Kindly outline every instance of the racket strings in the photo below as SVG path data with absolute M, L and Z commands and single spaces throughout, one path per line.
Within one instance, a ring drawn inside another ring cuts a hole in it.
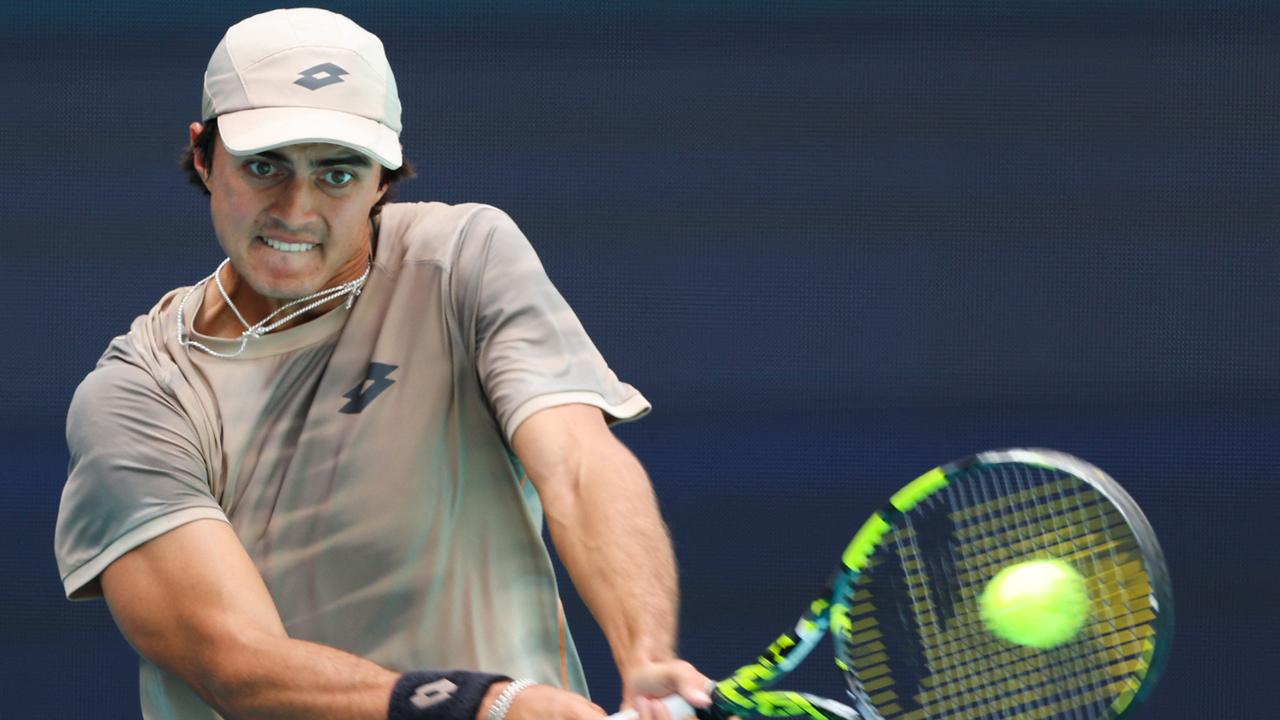
M 1080 696 L 1104 703 L 1129 691 L 1129 684 L 1140 671 L 1144 645 L 1154 633 L 1148 599 L 1152 590 L 1141 561 L 1141 551 L 1118 510 L 1098 493 L 1094 493 L 1091 506 L 1103 521 L 1098 524 L 1103 542 L 1087 541 L 1068 559 L 1083 567 L 1090 580 L 1091 613 L 1094 622 L 1084 628 L 1085 634 L 1092 633 L 1094 637 L 1090 644 L 1095 653 L 1092 658 L 1082 652 L 1073 654 L 1078 664 L 1093 672 L 1084 675 L 1092 681 L 1083 687 Z M 1092 659 L 1093 668 L 1086 667 Z M 1015 472 L 1024 466 L 1014 466 Z M 1106 708 L 1096 707 L 1100 713 Z
M 1092 718 L 1100 716 L 1133 683 L 1152 633 L 1148 583 L 1139 553 L 1123 517 L 1092 486 L 1066 473 L 1010 463 L 976 469 L 927 499 L 898 525 L 859 583 L 850 612 L 850 662 L 861 686 L 885 718 L 946 717 Z M 1058 649 L 1040 651 L 1003 642 L 988 633 L 978 610 L 978 595 L 998 569 L 1014 562 L 1048 556 L 1068 561 L 1085 574 L 1094 612 L 1082 634 Z M 953 526 L 950 533 L 938 533 L 940 516 Z M 891 547 L 890 561 L 879 556 Z
M 1079 718 L 1087 705 L 1094 704 L 1077 694 L 1073 699 L 1073 692 L 1086 688 L 1091 692 L 1096 691 L 1096 684 L 1079 656 L 1069 655 L 1071 662 L 1069 684 L 1055 683 L 1048 692 L 1035 694 L 1027 704 L 1034 714 L 1041 715 L 1052 712 L 1052 702 L 1064 702 L 1071 718 Z M 1059 506 L 1065 504 L 1052 499 L 1044 499 L 1034 504 L 1037 514 L 1043 516 L 1042 510 L 1047 510 L 1049 515 L 1048 528 L 1067 528 L 1087 519 L 1092 511 L 1108 505 L 1099 502 L 1100 498 L 1092 497 L 1086 500 L 1080 497 L 1080 503 L 1074 510 L 1060 514 L 1064 519 L 1060 520 Z M 994 473 L 1006 493 L 1011 488 L 1023 493 L 1028 485 L 1036 485 L 1024 475 L 1024 466 L 999 466 Z M 1062 559 L 1075 559 L 1079 554 L 1080 544 L 1076 542 L 1077 535 L 1068 538 L 1066 543 L 1070 545 L 1071 557 Z M 1036 552 L 1061 554 L 1062 542 L 1042 548 L 1037 548 Z M 1040 487 L 1057 487 L 1058 483 L 1044 482 L 1044 470 L 1033 470 L 1041 482 Z M 1034 541 L 1035 536 L 1029 525 L 1022 525 L 1028 540 Z M 1046 684 L 1059 679 L 1040 676 L 1036 678 Z M 1054 495 L 1068 500 L 1075 499 L 1063 491 Z M 1099 523 L 1105 529 L 1106 523 Z M 978 488 L 986 488 L 980 483 Z
M 1054 483 L 1031 482 L 1023 475 L 1021 466 L 1014 466 L 1012 473 L 1006 472 L 1008 466 L 1001 466 L 992 473 L 993 481 L 1003 493 L 1030 497 L 1012 524 L 1017 534 L 1017 542 L 1012 552 L 1041 554 L 1069 546 L 1074 556 L 1077 549 L 1076 536 L 1070 532 L 1079 521 L 1089 516 L 1096 503 L 1075 496 Z M 1005 687 L 1011 684 L 1024 686 L 1023 691 L 1004 697 L 1005 702 L 1019 703 L 1021 711 L 1039 714 L 1047 709 L 1050 702 L 1067 698 L 1074 691 L 1093 684 L 1077 657 L 1067 670 L 1070 674 L 1065 678 L 1044 672 L 1042 667 L 1026 663 L 1015 656 L 1014 661 L 998 666 L 1005 670 Z M 985 499 L 994 488 L 985 483 L 978 482 L 969 486 Z M 1071 717 L 1078 717 L 1080 703 L 1070 703 L 1068 709 Z M 1039 687 L 1053 687 L 1049 693 L 1037 692 Z M 1033 488 L 1048 489 L 1050 493 L 1034 493 Z M 990 567 L 984 569 L 983 576 L 989 577 L 993 574 Z M 1062 520 L 1063 515 L 1072 519 L 1069 523 Z M 1036 527 L 1047 529 L 1037 535 Z M 1059 514 L 1058 509 L 1066 510 L 1070 511 Z
M 989 655 L 990 648 L 983 648 L 983 657 L 987 664 L 997 663 L 995 667 L 988 669 L 987 676 L 992 675 L 992 670 L 1001 670 L 1006 679 L 1003 684 L 991 683 L 986 694 L 992 697 L 991 688 L 1004 692 L 1001 704 L 1006 709 L 1011 701 L 1025 704 L 1016 710 L 1021 717 L 1038 707 L 1043 708 L 1073 698 L 1078 701 L 1099 695 L 1099 691 L 1108 689 L 1099 682 L 1099 673 L 1089 673 L 1081 655 L 1057 652 L 1057 657 L 1073 660 L 1072 666 L 1063 668 L 1072 675 L 1069 679 L 1043 673 L 1043 665 L 1029 665 L 1024 661 L 1010 668 L 1004 668 L 999 663 L 1006 662 L 1012 653 Z M 1047 546 L 1063 556 L 1062 543 L 1046 546 L 1046 539 L 1054 534 L 1041 532 L 1038 538 L 1031 530 L 1038 527 L 1066 528 L 1058 509 L 1067 505 L 1061 502 L 1042 502 L 1035 506 L 1035 520 L 1003 521 L 1015 528 L 1016 550 L 1024 553 Z M 993 479 L 993 483 L 973 482 L 961 484 L 960 488 L 972 490 L 972 494 L 985 504 L 989 504 L 992 492 L 1015 493 L 1030 496 L 1035 495 L 1027 491 L 1030 484 L 1022 473 L 1023 467 L 1013 466 L 1013 477 L 1006 473 L 1007 467 L 1000 467 L 1001 474 Z M 1072 525 L 1083 515 L 1087 517 L 1090 510 L 1103 511 L 1109 509 L 1109 504 L 1097 502 L 1098 497 L 1082 504 L 1082 512 L 1072 513 Z M 1059 708 L 1075 716 L 1077 711 L 1084 711 L 1079 701 Z M 1096 552 L 1090 553 L 1086 544 L 1084 556 L 1096 564 Z M 1020 688 L 1030 682 L 1038 682 L 1047 687 Z M 989 642 L 993 640 L 983 632 L 976 636 Z M 1102 546 L 1114 548 L 1116 543 L 1103 541 Z M 1037 551 L 1033 556 L 1054 555 Z M 1058 497 L 1068 497 L 1065 493 L 1055 492 Z M 1104 522 L 1102 528 L 1114 524 Z M 1010 542 L 1010 538 L 1004 537 L 1003 542 Z

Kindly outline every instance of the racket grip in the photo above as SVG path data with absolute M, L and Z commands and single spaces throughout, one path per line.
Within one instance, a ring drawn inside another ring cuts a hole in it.
M 683 698 L 678 695 L 673 694 L 659 700 L 668 710 L 673 720 L 683 720 L 694 717 L 697 712 Z M 608 720 L 634 720 L 637 716 L 636 710 L 632 708 L 610 715 Z

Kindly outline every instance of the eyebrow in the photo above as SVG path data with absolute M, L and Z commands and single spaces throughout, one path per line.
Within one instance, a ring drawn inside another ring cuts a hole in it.
M 368 168 L 372 166 L 371 160 L 364 155 L 352 154 L 322 159 L 316 163 L 316 167 L 329 167 L 341 165 L 345 165 L 363 168 Z M 292 165 L 291 161 L 281 153 L 269 150 L 254 154 L 261 157 L 288 165 Z

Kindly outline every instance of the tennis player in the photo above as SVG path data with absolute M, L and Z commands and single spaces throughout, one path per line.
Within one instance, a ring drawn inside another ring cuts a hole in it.
M 565 622 L 542 530 L 544 513 L 560 556 L 608 638 L 630 704 L 647 720 L 665 720 L 670 714 L 650 698 L 677 691 L 695 705 L 706 705 L 706 677 L 675 656 L 676 580 L 671 546 L 644 469 L 607 427 L 646 414 L 649 402 L 610 371 L 510 217 L 487 205 L 387 204 L 392 184 L 409 173 L 399 141 L 402 105 L 380 40 L 341 15 L 309 8 L 258 14 L 231 27 L 212 55 L 204 80 L 202 122 L 191 124 L 186 166 L 210 198 L 213 229 L 228 259 L 202 281 L 171 291 L 112 343 L 74 395 L 67 423 L 71 462 L 56 529 L 56 553 L 66 594 L 74 599 L 104 596 L 122 632 L 139 653 L 142 715 L 149 720 L 233 718 L 519 720 L 597 717 Z

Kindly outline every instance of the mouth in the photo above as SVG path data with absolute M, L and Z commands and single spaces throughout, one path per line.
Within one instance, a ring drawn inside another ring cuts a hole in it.
M 284 241 L 264 236 L 257 236 L 256 239 L 271 248 L 280 252 L 293 253 L 299 253 L 309 251 L 319 247 L 319 243 L 295 242 Z

